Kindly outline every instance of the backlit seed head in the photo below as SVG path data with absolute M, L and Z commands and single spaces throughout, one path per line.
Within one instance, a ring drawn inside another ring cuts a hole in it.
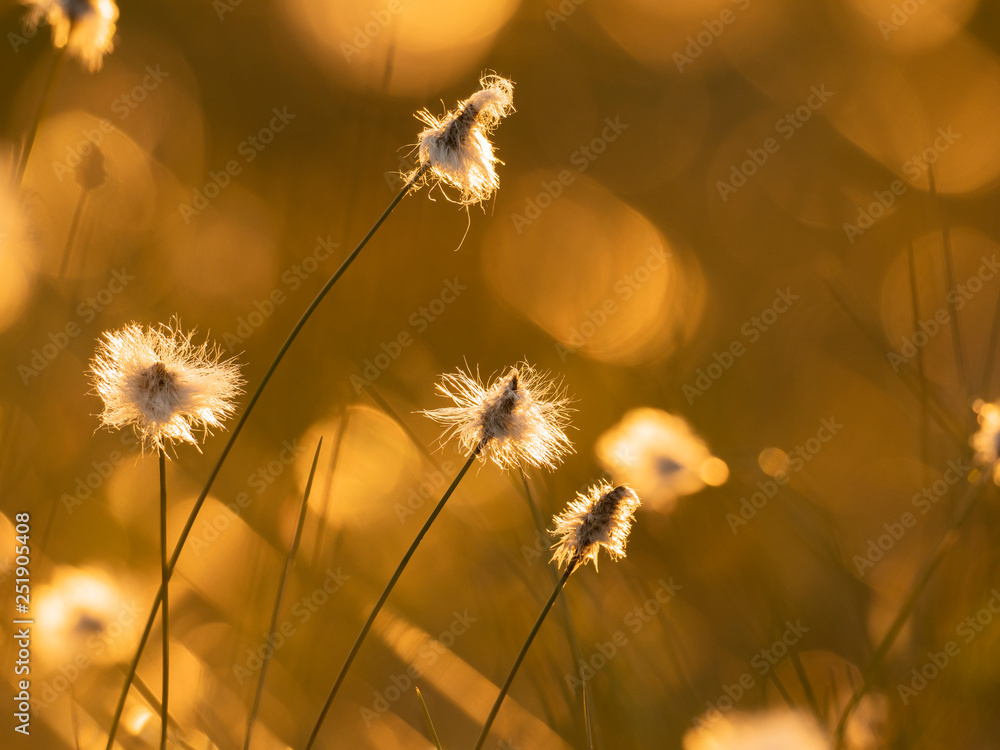
M 480 80 L 481 89 L 459 104 L 457 109 L 438 118 L 425 109 L 415 116 L 427 126 L 418 137 L 417 147 L 420 167 L 406 176 L 410 180 L 420 169 L 424 170 L 421 183 L 442 184 L 459 189 L 459 197 L 448 199 L 464 205 L 474 204 L 489 199 L 500 184 L 494 165 L 501 163 L 496 157 L 489 136 L 501 119 L 513 111 L 512 96 L 513 82 L 497 75 L 484 75 Z
M 119 10 L 114 0 L 21 0 L 29 9 L 27 19 L 28 27 L 34 29 L 43 19 L 52 27 L 53 45 L 57 48 L 67 47 L 68 53 L 77 58 L 88 71 L 95 72 L 101 68 L 104 56 L 112 51 Z
M 179 324 L 145 328 L 133 323 L 119 330 L 104 332 L 91 365 L 91 378 L 95 392 L 103 399 L 105 407 L 100 417 L 104 427 L 119 429 L 131 424 L 146 448 L 164 449 L 167 443 L 186 442 L 199 447 L 194 431 L 200 429 L 205 435 L 234 413 L 233 399 L 241 392 L 240 366 L 232 359 L 221 361 L 221 355 L 216 346 L 206 343 L 196 346 L 191 342 L 195 331 L 184 333 L 179 330 Z
M 465 452 L 477 451 L 482 459 L 491 458 L 500 468 L 512 468 L 523 462 L 538 467 L 545 466 L 551 468 L 573 449 L 564 431 L 569 422 L 569 399 L 562 388 L 526 363 L 520 363 L 487 386 L 463 371 L 443 375 L 437 389 L 444 396 L 450 399 L 457 405 L 423 412 L 428 417 L 448 427 L 441 440 L 456 437 Z
M 552 559 L 561 567 L 568 565 L 573 569 L 592 561 L 597 570 L 599 549 L 605 548 L 613 559 L 625 557 L 627 540 L 634 520 L 634 514 L 641 503 L 635 491 L 624 485 L 613 487 L 604 481 L 589 488 L 585 495 L 578 493 L 561 515 L 554 518 L 556 528 L 550 532 L 559 539 L 553 547 L 555 551 Z

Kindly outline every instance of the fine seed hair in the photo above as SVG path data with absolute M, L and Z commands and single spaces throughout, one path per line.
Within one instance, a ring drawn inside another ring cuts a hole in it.
M 443 443 L 454 437 L 466 453 L 477 451 L 482 460 L 491 459 L 502 469 L 513 468 L 523 462 L 536 467 L 552 468 L 573 450 L 565 431 L 569 423 L 570 400 L 561 384 L 555 382 L 545 373 L 537 373 L 531 365 L 522 362 L 508 370 L 489 385 L 484 385 L 479 378 L 460 370 L 442 376 L 437 388 L 441 395 L 452 400 L 455 406 L 423 411 L 424 415 L 447 427 L 441 439 Z
M 182 332 L 178 321 L 153 327 L 131 323 L 118 330 L 106 331 L 99 341 L 90 372 L 93 390 L 105 403 L 100 417 L 102 425 L 110 429 L 119 429 L 131 425 L 140 439 L 144 449 L 164 449 L 167 444 L 190 443 L 200 450 L 195 431 L 200 431 L 203 437 L 235 413 L 234 398 L 242 392 L 243 379 L 234 357 L 223 361 L 218 346 L 206 342 L 196 346 L 192 341 L 195 331 Z
M 95 72 L 102 67 L 104 56 L 113 51 L 116 26 L 119 10 L 114 0 L 21 0 L 29 8 L 26 20 L 28 29 L 36 29 L 39 23 L 44 20 L 52 27 L 52 44 L 57 48 L 66 47 L 69 54 L 77 59 L 89 72 Z
M 484 74 L 479 81 L 481 89 L 459 104 L 456 109 L 439 118 L 425 109 L 414 115 L 427 126 L 418 136 L 417 149 L 420 166 L 405 176 L 410 179 L 421 169 L 425 170 L 419 184 L 443 185 L 459 190 L 458 197 L 450 197 L 445 193 L 449 200 L 464 205 L 472 205 L 489 199 L 500 185 L 495 166 L 502 163 L 496 156 L 489 137 L 500 121 L 513 111 L 513 83 L 504 77 L 493 74 Z
M 596 571 L 598 567 L 598 552 L 603 547 L 614 560 L 625 556 L 627 539 L 634 519 L 634 513 L 641 503 L 636 492 L 624 484 L 614 487 L 604 481 L 592 486 L 584 493 L 578 493 L 563 512 L 554 518 L 555 529 L 550 532 L 559 539 L 552 547 L 554 553 L 552 559 L 561 567 L 569 565 L 573 570 L 592 560 Z

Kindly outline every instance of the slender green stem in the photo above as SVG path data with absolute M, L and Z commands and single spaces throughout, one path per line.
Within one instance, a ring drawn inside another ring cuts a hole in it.
M 286 338 L 257 388 L 251 396 L 243 413 L 235 425 L 231 434 L 208 478 L 206 484 L 193 507 L 181 532 L 168 566 L 168 575 L 172 573 L 185 543 L 194 525 L 197 516 L 204 504 L 214 482 L 254 406 L 292 343 L 318 306 L 402 199 L 426 171 L 426 167 L 422 167 L 407 182 L 364 237 L 315 297 Z M 158 608 L 162 602 L 163 589 L 162 585 L 154 599 L 151 611 L 123 686 L 110 728 L 106 750 L 113 750 L 115 737 L 130 687 L 143 650 L 149 637 Z
M 303 750 L 310 750 L 317 738 L 322 725 L 331 706 L 349 670 L 376 618 L 415 551 L 444 506 L 474 462 L 482 447 L 482 443 L 470 455 L 420 530 L 385 587 L 358 635 L 340 671 Z
M 89 192 L 87 189 L 81 189 L 81 193 L 78 199 L 71 222 L 66 241 L 63 254 L 58 273 L 58 278 L 63 279 L 67 271 L 72 250 Z
M 574 674 L 579 668 L 579 664 L 583 661 L 580 647 L 566 599 L 559 599 L 559 610 L 565 627 L 570 649 Z M 543 519 L 538 506 L 531 491 L 527 476 L 522 466 L 519 464 L 518 468 L 527 503 L 531 512 L 539 538 L 544 539 L 548 537 Z M 560 686 L 568 706 L 575 706 L 575 691 L 571 691 L 564 681 L 560 681 Z M 554 586 L 558 581 L 559 574 L 556 567 L 547 565 Z
M 425 701 L 419 688 L 415 688 L 417 696 L 420 701 L 428 728 L 435 745 L 436 750 L 443 750 L 440 740 L 438 736 Z
M 168 587 L 169 573 L 167 565 L 167 503 L 166 480 L 166 458 L 164 450 L 161 446 L 158 453 L 159 459 L 160 491 L 160 540 L 161 574 L 161 589 L 163 593 L 161 618 L 162 634 L 162 672 L 161 725 L 161 750 L 166 750 L 168 723 L 169 665 L 169 623 L 168 614 L 169 592 Z
M 942 245 L 946 287 L 946 300 L 949 306 L 951 331 L 956 368 L 959 382 L 965 391 L 967 397 L 971 398 L 971 386 L 966 365 L 958 314 L 957 299 L 953 292 L 956 287 L 951 243 L 950 228 L 947 219 L 945 207 L 937 191 L 933 168 L 928 168 L 930 198 L 937 200 L 940 210 Z
M 56 50 L 55 57 L 49 71 L 35 118 L 27 135 L 20 157 L 15 178 L 15 188 L 20 188 L 38 131 L 50 104 L 57 80 L 66 56 L 66 45 Z
M 930 461 L 929 448 L 928 390 L 928 383 L 925 369 L 923 348 L 918 348 L 916 356 L 917 368 L 920 384 L 921 423 L 920 440 L 921 457 L 925 467 L 925 476 L 929 478 L 929 465 Z M 919 291 L 914 246 L 912 239 L 908 242 L 907 252 L 912 315 L 913 319 L 913 331 L 917 332 L 920 321 L 920 310 Z
M 521 664 L 526 655 L 528 650 L 554 603 L 569 577 L 579 562 L 579 558 L 575 557 L 570 563 L 558 581 L 551 595 L 545 604 L 533 627 L 515 660 L 485 723 L 475 746 L 475 750 L 481 750 L 489 734 L 490 729 L 497 715 Z
M 547 538 L 546 528 L 537 503 L 530 488 L 529 482 L 523 467 L 519 464 L 518 468 L 524 489 L 526 500 L 533 517 L 537 532 L 542 539 Z M 566 599 L 561 599 L 560 604 L 560 610 L 566 629 L 572 655 L 575 666 L 582 658 L 582 654 Z M 552 578 L 553 584 L 557 583 L 559 574 L 556 568 L 552 566 L 547 566 Z
M 986 350 L 984 369 L 982 378 L 981 393 L 984 398 L 988 398 L 992 395 L 990 387 L 994 368 L 994 362 L 997 350 L 997 345 L 1000 340 L 1000 294 L 998 294 L 995 304 L 994 310 L 994 314 Z
M 269 640 L 273 639 L 277 626 L 277 620 L 279 615 L 284 591 L 288 575 L 293 565 L 302 534 L 309 498 L 322 445 L 322 439 L 320 437 L 304 491 L 293 540 L 289 549 L 281 575 L 278 586 L 268 632 Z M 275 649 L 268 649 L 263 661 L 252 707 L 249 716 L 243 750 L 249 750 L 254 723 L 259 710 L 268 666 Z
M 345 440 L 350 416 L 350 409 L 344 408 L 342 412 L 332 453 L 327 473 L 326 480 L 319 511 L 319 521 L 316 525 L 316 529 L 313 541 L 311 564 L 315 565 L 321 553 L 325 542 L 327 523 L 327 517 L 334 479 L 339 459 L 341 448 Z
M 975 505 L 978 495 L 985 483 L 985 475 L 967 490 L 965 499 L 958 513 L 937 545 L 933 554 L 924 564 L 902 606 L 876 649 L 871 662 L 863 675 L 862 683 L 853 693 L 839 720 L 835 733 L 835 747 L 841 747 L 848 720 L 852 712 L 871 688 L 892 646 L 915 607 L 921 593 L 936 571 L 948 550 L 954 545 L 958 537 L 957 530 L 970 514 Z
M 592 732 L 592 724 L 590 716 L 590 707 L 591 701 L 589 697 L 589 680 L 584 680 L 582 685 L 583 701 L 583 709 L 588 750 L 593 750 L 594 746 Z

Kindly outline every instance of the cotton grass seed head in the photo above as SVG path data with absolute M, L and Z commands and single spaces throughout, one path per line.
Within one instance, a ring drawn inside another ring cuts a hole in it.
M 200 450 L 194 430 L 201 430 L 203 437 L 234 413 L 233 399 L 241 392 L 240 366 L 232 359 L 221 361 L 220 349 L 206 342 L 197 346 L 192 343 L 194 331 L 183 333 L 177 323 L 144 328 L 133 322 L 119 330 L 104 333 L 91 364 L 91 378 L 94 390 L 104 401 L 105 408 L 100 417 L 104 427 L 119 429 L 131 424 L 145 448 L 165 449 L 166 443 L 190 443 Z
M 683 739 L 683 750 L 831 750 L 832 746 L 830 739 L 820 728 L 811 716 L 790 710 L 783 709 L 755 714 L 736 712 L 721 715 L 717 712 L 708 717 L 699 717 L 697 728 L 688 732 Z
M 490 74 L 480 78 L 481 89 L 439 119 L 425 109 L 415 116 L 427 126 L 419 135 L 417 146 L 420 168 L 425 169 L 423 182 L 441 183 L 460 190 L 458 198 L 448 198 L 462 205 L 475 204 L 490 198 L 500 183 L 494 166 L 500 162 L 496 157 L 489 137 L 501 119 L 513 111 L 512 97 L 513 83 L 501 76 Z M 419 168 L 406 176 L 411 180 Z
M 561 567 L 569 564 L 574 569 L 592 561 L 596 570 L 598 566 L 598 553 L 601 547 L 605 548 L 614 560 L 625 556 L 627 540 L 640 500 L 635 491 L 624 485 L 613 487 L 604 481 L 589 488 L 586 494 L 578 494 L 569 504 L 562 514 L 554 518 L 556 527 L 551 533 L 559 539 L 553 547 L 555 551 L 552 559 Z
M 975 452 L 975 462 L 990 474 L 996 484 L 1000 485 L 1000 405 L 996 402 L 986 402 L 982 400 L 978 400 L 972 405 L 978 416 L 980 428 L 972 437 L 970 442 Z
M 21 0 L 29 9 L 27 20 L 29 28 L 36 28 L 40 21 L 44 20 L 52 27 L 53 45 L 57 48 L 68 47 L 68 53 L 77 58 L 88 71 L 95 72 L 101 68 L 104 56 L 112 51 L 119 10 L 114 0 Z
M 573 449 L 564 431 L 569 422 L 569 400 L 564 389 L 545 374 L 538 374 L 528 363 L 519 363 L 487 386 L 461 370 L 443 375 L 437 387 L 440 393 L 454 402 L 455 406 L 421 412 L 448 428 L 442 437 L 443 442 L 455 436 L 466 452 L 478 451 L 481 459 L 491 458 L 500 468 L 512 468 L 524 462 L 534 466 L 551 468 Z

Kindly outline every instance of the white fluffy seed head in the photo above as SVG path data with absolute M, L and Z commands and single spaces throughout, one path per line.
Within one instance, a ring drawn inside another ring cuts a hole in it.
M 795 711 L 780 709 L 758 714 L 748 714 L 736 711 L 722 716 L 716 715 L 703 721 L 699 720 L 697 728 L 688 732 L 683 739 L 683 750 L 831 750 L 832 743 L 829 737 L 818 725 L 813 717 Z
M 459 197 L 448 199 L 463 205 L 475 204 L 490 198 L 500 184 L 494 165 L 501 163 L 496 157 L 489 136 L 502 118 L 513 111 L 512 97 L 513 83 L 498 75 L 488 74 L 480 79 L 481 89 L 439 119 L 426 110 L 417 113 L 416 117 L 427 126 L 419 135 L 417 145 L 420 167 L 406 176 L 410 180 L 420 169 L 424 170 L 421 183 L 442 183 L 459 190 Z
M 443 375 L 437 387 L 440 393 L 454 402 L 455 406 L 421 412 L 430 418 L 448 427 L 441 441 L 456 437 L 465 452 L 478 451 L 481 459 L 491 458 L 500 468 L 513 468 L 523 462 L 535 466 L 552 468 L 566 455 L 572 451 L 572 445 L 564 431 L 569 423 L 570 401 L 562 387 L 544 374 L 538 374 L 528 363 L 520 363 L 487 386 L 461 370 Z
M 234 413 L 233 399 L 241 392 L 240 366 L 232 359 L 222 361 L 219 348 L 206 342 L 196 347 L 192 342 L 194 331 L 183 333 L 176 323 L 144 328 L 134 322 L 118 330 L 104 332 L 91 365 L 90 373 L 94 391 L 105 403 L 100 418 L 103 426 L 117 430 L 131 424 L 145 448 L 165 449 L 167 443 L 190 443 L 200 450 L 194 430 L 201 430 L 203 437 Z
M 119 10 L 114 0 L 21 0 L 29 9 L 27 20 L 29 28 L 35 29 L 43 19 L 52 27 L 53 45 L 57 48 L 67 47 L 68 53 L 77 58 L 88 71 L 95 72 L 101 68 L 104 56 L 112 51 Z
M 973 405 L 973 409 L 977 412 L 980 429 L 971 437 L 970 442 L 975 452 L 974 460 L 984 471 L 989 472 L 994 482 L 1000 486 L 1000 403 L 977 400 Z
M 627 539 L 634 519 L 634 513 L 641 503 L 635 491 L 624 485 L 613 487 L 604 481 L 589 488 L 585 494 L 578 493 L 562 513 L 554 518 L 555 529 L 550 532 L 559 539 L 553 546 L 554 552 L 552 559 L 561 567 L 568 565 L 574 570 L 592 560 L 596 571 L 598 567 L 598 552 L 603 546 L 614 560 L 625 556 Z

